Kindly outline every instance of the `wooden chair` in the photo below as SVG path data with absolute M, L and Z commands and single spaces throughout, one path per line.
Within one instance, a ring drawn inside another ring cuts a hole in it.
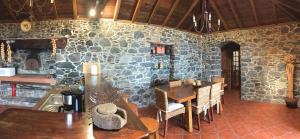
M 159 122 L 156 120 L 152 118 L 148 117 L 141 117 L 140 119 L 146 127 L 148 131 L 149 134 L 151 134 L 147 137 L 152 138 L 153 138 L 153 135 L 155 139 L 159 139 L 159 135 L 158 131 L 159 127 Z
M 195 81 L 194 79 L 186 79 L 185 81 L 184 79 L 184 84 L 188 85 L 192 85 Z
M 167 134 L 168 120 L 169 119 L 173 117 L 178 115 L 183 114 L 185 113 L 185 109 L 184 105 L 180 103 L 168 102 L 167 93 L 165 91 L 158 88 L 155 88 L 156 102 L 156 107 L 158 108 L 158 112 L 157 114 L 159 119 L 165 121 L 164 130 L 164 138 Z
M 211 79 L 212 82 L 214 83 L 221 82 L 222 83 L 221 90 L 223 90 L 223 92 L 221 92 L 221 97 L 223 105 L 225 101 L 224 98 L 224 88 L 227 87 L 227 84 L 225 84 L 225 78 L 218 76 L 213 76 Z
M 180 80 L 178 81 L 170 81 L 169 84 L 170 87 L 174 87 L 181 86 L 182 85 L 182 81 Z
M 210 122 L 209 110 L 210 104 L 209 106 L 210 102 L 210 96 L 211 86 L 205 86 L 207 87 L 202 87 L 197 90 L 197 93 L 196 102 L 193 102 L 192 104 L 192 108 L 193 114 L 194 112 L 197 116 L 198 128 L 200 132 L 200 115 L 203 111 L 204 113 L 204 115 L 208 116 L 208 121 Z
M 221 92 L 224 90 L 221 90 L 221 84 L 223 83 L 219 82 L 218 83 L 214 83 L 211 88 L 210 95 L 210 109 L 211 117 L 212 121 L 214 119 L 213 114 L 213 109 L 215 105 L 217 108 L 217 113 L 220 114 L 222 108 L 221 99 Z

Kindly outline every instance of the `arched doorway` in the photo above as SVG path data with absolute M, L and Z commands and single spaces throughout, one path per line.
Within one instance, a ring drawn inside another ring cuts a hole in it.
M 225 42 L 221 48 L 221 60 L 222 76 L 225 77 L 225 81 L 228 85 L 228 89 L 239 89 L 239 91 L 241 87 L 241 83 L 240 58 L 240 45 L 234 42 Z

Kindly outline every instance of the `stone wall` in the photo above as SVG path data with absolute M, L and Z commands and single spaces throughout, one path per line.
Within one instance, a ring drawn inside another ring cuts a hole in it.
M 221 75 L 220 58 L 220 47 L 231 41 L 235 42 L 241 46 L 241 53 L 242 99 L 282 103 L 286 92 L 287 84 L 285 72 L 285 64 L 283 60 L 284 55 L 290 52 L 297 54 L 299 59 L 300 54 L 299 45 L 300 45 L 299 38 L 300 27 L 299 23 L 284 24 L 245 30 L 240 30 L 218 33 L 202 36 L 173 29 L 158 27 L 150 25 L 125 23 L 126 22 L 75 20 L 57 20 L 53 21 L 46 21 L 34 22 L 32 30 L 26 33 L 20 31 L 19 24 L 8 23 L 4 24 L 0 24 L 0 39 L 19 38 L 46 38 L 68 36 L 68 43 L 66 48 L 57 50 L 57 54 L 54 59 L 56 72 L 58 81 L 62 84 L 74 84 L 78 83 L 82 72 L 82 63 L 87 61 L 100 62 L 101 64 L 102 74 L 112 86 L 120 89 L 129 94 L 129 101 L 135 102 L 140 106 L 145 106 L 151 103 L 155 100 L 153 90 L 151 83 L 156 79 L 166 79 L 166 73 L 171 71 L 158 70 L 154 70 L 159 58 L 155 58 L 150 54 L 151 44 L 148 42 L 158 42 L 162 43 L 173 44 L 174 54 L 173 59 L 175 64 L 171 65 L 174 78 L 180 79 L 189 78 L 197 78 L 209 80 L 212 75 Z M 297 64 L 295 75 L 295 92 L 298 93 L 300 89 L 300 64 Z
M 203 67 L 202 64 L 202 48 L 199 42 L 199 36 L 194 34 L 176 30 L 148 25 L 108 21 L 68 20 L 57 20 L 53 21 L 48 21 L 34 22 L 31 31 L 26 33 L 20 31 L 19 24 L 0 24 L 0 39 L 19 38 L 50 38 L 53 36 L 58 37 L 65 36 L 69 37 L 66 49 L 57 50 L 57 54 L 55 60 L 55 67 L 58 81 L 63 84 L 75 84 L 79 82 L 79 79 L 82 74 L 82 63 L 87 61 L 100 62 L 101 64 L 102 74 L 112 86 L 120 89 L 130 95 L 129 100 L 134 102 L 141 106 L 147 105 L 151 103 L 155 100 L 153 90 L 150 83 L 155 79 L 165 78 L 166 71 L 160 70 L 153 70 L 157 64 L 157 60 L 150 54 L 151 44 L 148 42 L 155 42 L 173 44 L 174 54 L 174 78 L 182 79 L 187 78 L 198 78 L 202 76 Z
M 238 30 L 212 34 L 204 37 L 203 43 L 205 54 L 203 60 L 205 67 L 205 74 L 210 75 L 221 75 L 220 64 L 221 59 L 220 54 L 220 48 L 228 42 L 234 42 L 240 45 L 241 60 L 241 97 L 245 100 L 251 100 L 267 102 L 284 103 L 283 99 L 286 95 L 287 91 L 287 82 L 285 70 L 285 63 L 283 59 L 287 53 L 292 53 L 297 55 L 297 60 L 295 72 L 294 89 L 295 93 L 298 94 L 300 90 L 300 38 L 300 23 L 285 24 L 262 27 L 244 30 Z

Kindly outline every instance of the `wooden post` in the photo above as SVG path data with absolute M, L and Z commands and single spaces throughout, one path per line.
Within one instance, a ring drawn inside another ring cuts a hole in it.
M 287 75 L 288 85 L 287 98 L 289 99 L 293 99 L 294 95 L 293 97 L 293 76 L 294 70 L 294 66 L 293 62 L 294 63 L 296 59 L 296 56 L 289 54 L 285 56 L 285 62 L 287 63 L 286 65 L 286 69 Z

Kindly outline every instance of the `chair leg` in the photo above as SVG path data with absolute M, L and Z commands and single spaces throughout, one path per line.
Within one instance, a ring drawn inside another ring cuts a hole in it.
M 211 121 L 215 120 L 214 119 L 213 111 L 213 107 L 210 108 L 211 117 Z
M 200 130 L 200 114 L 197 114 L 198 126 L 199 132 Z
M 164 133 L 164 137 L 166 137 L 167 133 L 168 121 L 169 120 L 165 120 L 165 126 Z
M 208 121 L 209 124 L 211 120 L 210 112 L 209 107 L 207 110 L 207 114 L 206 114 Z
M 226 104 L 225 103 L 224 95 L 221 96 L 222 102 L 222 104 Z
M 159 139 L 159 132 L 157 130 L 155 133 L 155 139 Z
M 180 115 L 181 119 L 181 123 L 184 128 L 184 114 L 182 114 Z

